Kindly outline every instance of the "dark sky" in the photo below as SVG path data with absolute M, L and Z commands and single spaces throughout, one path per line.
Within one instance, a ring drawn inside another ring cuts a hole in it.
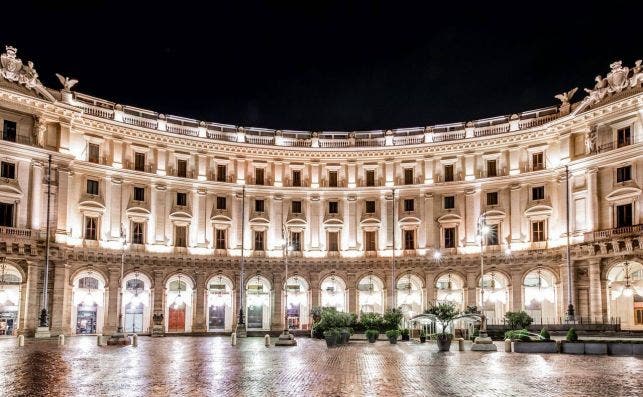
M 507 114 L 557 104 L 554 95 L 579 85 L 578 101 L 584 87 L 592 87 L 594 75 L 607 73 L 610 62 L 621 58 L 628 67 L 643 56 L 643 9 L 636 2 L 602 3 L 600 8 L 587 2 L 576 5 L 564 2 L 516 2 L 491 7 L 483 1 L 472 7 L 461 1 L 409 3 L 307 1 L 221 4 L 198 8 L 184 1 L 163 5 L 162 1 L 142 6 L 133 0 L 120 4 L 104 1 L 72 2 L 65 5 L 29 5 L 20 10 L 3 9 L 0 27 L 0 45 L 13 44 L 24 61 L 33 60 L 44 84 L 59 88 L 54 72 L 80 79 L 76 90 L 121 103 L 187 117 L 246 126 L 287 129 L 326 130 L 382 129 L 428 125 Z

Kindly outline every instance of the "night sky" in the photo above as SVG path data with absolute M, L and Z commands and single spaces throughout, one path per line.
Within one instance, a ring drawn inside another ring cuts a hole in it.
M 643 9 L 636 2 L 602 3 L 600 9 L 589 3 L 535 2 L 521 9 L 516 2 L 501 6 L 470 7 L 459 1 L 417 6 L 413 3 L 345 2 L 318 1 L 277 2 L 216 5 L 205 8 L 170 6 L 158 2 L 143 6 L 105 2 L 69 2 L 64 5 L 31 5 L 15 11 L 3 6 L 0 28 L 0 45 L 14 45 L 23 61 L 33 60 L 44 84 L 58 89 L 55 72 L 81 80 L 75 90 L 120 103 L 207 121 L 280 129 L 333 130 L 387 129 L 463 121 L 523 111 L 558 104 L 554 95 L 579 85 L 575 100 L 582 99 L 584 87 L 592 87 L 595 74 L 606 74 L 612 61 L 622 59 L 627 67 L 643 57 Z

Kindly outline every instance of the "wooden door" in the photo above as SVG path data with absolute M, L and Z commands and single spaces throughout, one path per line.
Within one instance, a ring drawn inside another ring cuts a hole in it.
M 174 305 L 170 306 L 169 311 L 168 328 L 168 332 L 185 332 L 185 311 L 186 307 L 185 302 L 179 306 L 175 308 Z

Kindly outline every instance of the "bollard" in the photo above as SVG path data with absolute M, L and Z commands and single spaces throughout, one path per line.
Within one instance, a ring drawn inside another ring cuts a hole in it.
M 269 334 L 266 334 L 264 338 L 265 340 L 265 345 L 266 347 L 270 347 L 271 343 L 271 339 Z
M 24 335 L 20 335 L 17 337 L 18 341 L 18 346 L 20 347 L 24 347 L 25 343 L 25 339 Z
M 105 346 L 107 345 L 106 341 L 106 337 L 102 335 L 97 335 L 97 346 Z
M 233 332 L 231 335 L 231 344 L 232 346 L 236 346 L 237 342 L 237 337 L 236 332 Z
M 463 351 L 465 350 L 464 345 L 464 339 L 462 338 L 458 338 L 458 347 L 459 351 Z
M 507 353 L 511 353 L 512 351 L 511 339 L 506 339 L 505 342 L 505 352 Z
M 101 346 L 101 337 L 102 337 L 101 335 L 97 335 L 97 346 Z
M 60 336 L 59 334 L 58 341 L 58 345 L 60 346 L 64 346 L 65 344 L 65 336 L 61 334 Z
M 138 343 L 138 336 L 137 334 L 133 334 L 131 337 L 131 342 L 133 347 L 137 347 Z

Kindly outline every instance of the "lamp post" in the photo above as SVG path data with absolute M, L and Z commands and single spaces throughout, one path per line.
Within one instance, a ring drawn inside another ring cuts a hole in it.
M 119 299 L 117 307 L 118 319 L 117 332 L 111 335 L 107 342 L 108 345 L 130 345 L 130 338 L 123 331 L 123 315 L 122 311 L 123 299 L 123 285 L 122 285 L 124 277 L 124 259 L 126 240 L 125 232 L 122 224 L 121 223 L 120 233 L 120 237 L 119 239 L 122 245 L 121 258 L 121 263 L 119 283 Z
M 51 200 L 51 178 L 52 156 L 51 153 L 48 157 L 47 190 L 47 204 L 46 225 L 45 248 L 45 262 L 43 282 L 43 289 L 42 306 L 39 318 L 39 326 L 38 326 L 35 334 L 35 338 L 47 338 L 51 336 L 49 326 L 48 303 L 49 266 L 50 236 L 50 212 Z
M 284 294 L 284 328 L 283 332 L 279 337 L 275 344 L 277 346 L 295 346 L 297 343 L 293 335 L 289 333 L 288 326 L 288 256 L 289 252 L 293 250 L 293 248 L 290 242 L 288 231 L 285 225 L 282 225 L 282 247 L 284 259 L 285 271 Z M 282 202 L 282 210 L 283 208 L 283 200 Z
M 486 322 L 486 317 L 484 313 L 484 269 L 483 246 L 483 240 L 489 232 L 489 228 L 484 222 L 484 215 L 480 214 L 478 218 L 478 232 L 480 239 L 480 264 L 481 274 L 480 278 L 481 294 L 481 317 L 480 315 L 481 322 L 479 336 L 475 338 L 474 343 L 471 348 L 472 351 L 497 351 L 497 347 L 487 335 Z
M 239 295 L 239 315 L 237 324 L 236 335 L 238 337 L 246 337 L 246 327 L 244 318 L 243 303 L 243 297 L 245 288 L 244 283 L 245 261 L 244 250 L 245 252 L 245 184 L 242 187 L 242 206 L 241 249 L 240 268 Z

